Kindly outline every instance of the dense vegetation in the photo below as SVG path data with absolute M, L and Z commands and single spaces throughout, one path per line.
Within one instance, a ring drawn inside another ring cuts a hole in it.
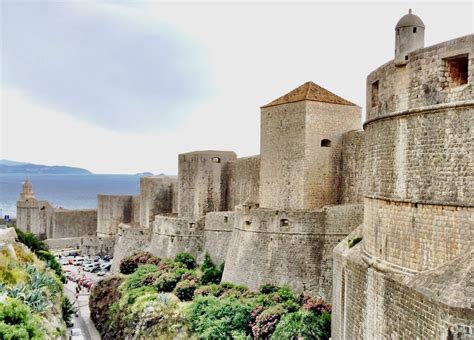
M 99 282 L 92 291 L 90 302 L 93 320 L 104 339 L 116 339 L 133 338 L 138 339 L 161 338 L 244 339 L 328 339 L 330 335 L 330 306 L 320 299 L 304 294 L 296 294 L 288 288 L 265 285 L 257 292 L 252 292 L 245 287 L 221 282 L 223 266 L 216 266 L 208 254 L 199 266 L 191 255 L 184 253 L 178 254 L 174 260 L 168 259 L 163 260 L 149 253 L 142 252 L 123 259 L 120 266 L 122 273 Z
M 64 278 L 61 267 L 57 262 L 55 258 L 38 238 L 31 234 L 17 230 L 17 242 L 4 245 L 0 251 L 0 339 L 52 339 L 65 335 L 65 325 L 64 320 L 70 320 L 70 316 L 74 311 L 68 300 L 63 296 L 61 280 Z

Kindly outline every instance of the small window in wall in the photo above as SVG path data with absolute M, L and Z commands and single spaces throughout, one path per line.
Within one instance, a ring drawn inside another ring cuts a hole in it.
M 196 227 L 195 226 L 195 223 L 191 222 L 190 224 L 189 222 L 189 227 L 192 228 Z
M 457 56 L 449 59 L 445 59 L 446 65 L 446 71 L 445 73 L 446 83 L 444 87 L 453 87 L 463 85 L 468 83 L 468 63 L 469 65 L 468 55 L 460 55 L 462 56 Z
M 249 226 L 250 224 L 251 226 L 251 222 L 247 220 L 246 222 L 245 220 L 245 225 Z
M 408 55 L 405 55 L 405 60 L 408 60 Z
M 228 223 L 228 218 L 226 215 L 224 218 L 224 223 Z
M 221 159 L 218 157 L 214 157 L 210 159 L 213 161 L 211 162 L 217 163 L 221 163 Z
M 280 227 L 285 227 L 289 226 L 289 220 L 287 219 L 281 219 L 280 222 Z
M 413 33 L 415 33 L 416 35 L 417 31 L 417 27 L 413 27 Z
M 321 142 L 321 147 L 330 147 L 331 145 L 331 141 L 328 139 L 322 139 Z
M 378 106 L 379 102 L 379 82 L 378 80 L 372 83 L 371 94 L 371 101 L 372 107 Z

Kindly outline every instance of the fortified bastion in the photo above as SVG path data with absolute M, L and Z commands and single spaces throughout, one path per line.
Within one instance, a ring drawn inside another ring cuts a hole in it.
M 360 107 L 328 91 L 312 82 L 308 82 L 261 108 L 261 155 L 239 159 L 232 151 L 197 151 L 178 155 L 177 214 L 157 213 L 149 228 L 142 226 L 138 229 L 126 223 L 119 227 L 115 246 L 113 270 L 117 270 L 120 259 L 139 250 L 147 250 L 161 257 L 174 257 L 177 253 L 185 251 L 201 258 L 207 251 L 217 264 L 225 262 L 223 280 L 255 289 L 265 283 L 288 285 L 294 289 L 319 294 L 330 302 L 332 291 L 332 251 L 336 244 L 361 223 L 363 211 L 360 196 L 362 183 L 358 180 L 363 164 L 356 156 L 363 154 L 361 134 L 357 133 L 361 126 Z
M 372 72 L 367 78 L 367 120 L 364 124 L 365 154 L 364 215 L 362 227 L 353 232 L 348 238 L 362 237 L 362 241 L 350 249 L 346 239 L 334 250 L 333 308 L 332 339 L 474 339 L 473 235 L 474 223 L 473 163 L 474 89 L 474 34 L 425 48 L 423 43 L 424 25 L 420 18 L 410 12 L 400 20 L 395 29 L 396 38 L 395 59 Z

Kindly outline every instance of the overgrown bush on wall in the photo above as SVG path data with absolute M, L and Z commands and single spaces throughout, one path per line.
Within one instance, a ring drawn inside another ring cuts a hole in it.
M 258 292 L 253 292 L 245 287 L 221 282 L 223 266 L 216 266 L 209 255 L 205 255 L 203 263 L 198 266 L 191 254 L 181 253 L 173 259 L 156 260 L 151 254 L 140 253 L 129 257 L 122 261 L 130 274 L 110 277 L 99 283 L 93 288 L 90 301 L 91 317 L 104 339 L 133 338 L 191 338 L 214 339 L 328 339 L 330 334 L 330 317 L 331 307 L 321 299 L 303 294 L 296 294 L 287 287 L 280 287 L 268 284 L 262 286 Z M 152 259 L 153 263 L 148 263 L 148 259 Z
M 157 265 L 160 263 L 160 259 L 152 254 L 148 252 L 140 252 L 124 258 L 120 263 L 120 272 L 123 274 L 132 274 L 139 266 L 147 264 L 152 264 Z

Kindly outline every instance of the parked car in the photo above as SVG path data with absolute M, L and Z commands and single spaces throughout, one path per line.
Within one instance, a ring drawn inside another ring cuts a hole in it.
M 78 328 L 75 328 L 71 329 L 69 340 L 84 340 L 85 338 L 83 337 L 82 330 Z
M 82 281 L 81 281 L 80 285 L 81 283 L 81 286 L 86 287 L 88 286 L 86 285 L 94 280 L 88 278 L 86 279 Z
M 83 286 L 89 289 L 91 289 L 95 283 L 95 281 L 91 281 L 93 280 L 89 281 Z
M 96 273 L 102 270 L 100 267 L 101 266 L 96 265 L 91 271 L 92 273 Z
M 106 262 L 102 264 L 101 263 L 100 268 L 106 270 L 110 270 L 111 266 L 111 263 L 110 262 Z
M 94 264 L 90 263 L 85 265 L 84 264 L 83 270 L 89 272 L 93 270 L 91 269 L 93 269 L 97 266 Z
M 106 270 L 102 269 L 97 273 L 97 276 L 106 276 L 107 272 Z

